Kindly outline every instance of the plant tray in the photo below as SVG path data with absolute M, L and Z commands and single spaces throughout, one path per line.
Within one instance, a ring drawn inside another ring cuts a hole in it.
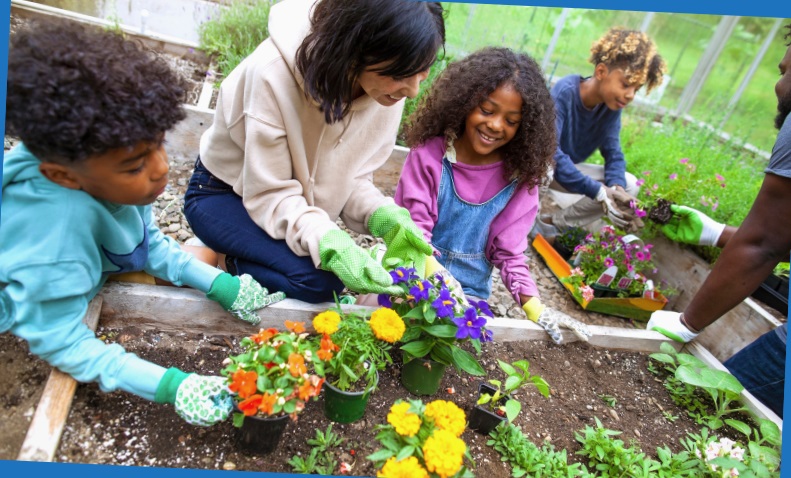
M 589 301 L 585 301 L 578 294 L 574 294 L 574 286 L 561 282 L 583 309 L 594 312 L 631 319 L 643 322 L 647 322 L 654 311 L 663 309 L 667 302 L 667 298 L 658 293 L 652 298 L 641 297 L 619 298 L 595 298 Z M 571 275 L 571 267 L 539 233 L 532 242 L 533 246 L 556 277 L 560 280 Z
M 754 298 L 761 301 L 782 313 L 788 316 L 788 291 L 789 283 L 787 279 L 770 274 L 767 278 L 751 295 Z

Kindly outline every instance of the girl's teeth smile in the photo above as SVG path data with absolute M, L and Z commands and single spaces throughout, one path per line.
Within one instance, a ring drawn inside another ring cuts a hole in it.
M 481 137 L 485 140 L 491 142 L 497 141 L 496 140 L 496 138 L 493 138 L 488 136 L 483 133 L 480 133 Z

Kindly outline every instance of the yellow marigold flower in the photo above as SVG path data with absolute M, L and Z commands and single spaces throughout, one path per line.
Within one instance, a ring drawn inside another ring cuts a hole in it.
M 427 470 L 436 474 L 441 478 L 448 478 L 458 473 L 462 466 L 463 462 L 463 457 L 467 447 L 463 440 L 454 436 L 451 432 L 437 428 L 432 435 L 426 441 L 422 449 Z
M 401 317 L 392 309 L 381 307 L 372 314 L 369 325 L 377 338 L 386 342 L 393 343 L 401 339 L 405 331 L 405 324 Z
M 416 414 L 407 412 L 411 404 L 404 402 L 398 402 L 392 406 L 387 416 L 387 420 L 395 429 L 398 434 L 403 436 L 410 437 L 415 435 L 419 430 L 422 423 L 421 418 Z
M 334 311 L 328 310 L 317 315 L 313 320 L 313 324 L 314 328 L 318 333 L 331 335 L 337 331 L 341 320 L 340 315 Z
M 425 416 L 432 417 L 437 428 L 451 432 L 455 437 L 460 437 L 464 431 L 466 426 L 466 413 L 453 402 L 442 400 L 436 400 L 426 405 L 425 412 Z
M 396 461 L 395 457 L 389 458 L 379 472 L 377 472 L 377 477 L 382 478 L 429 478 L 429 476 L 425 469 L 421 466 L 417 458 L 413 456 L 411 456 L 400 461 Z

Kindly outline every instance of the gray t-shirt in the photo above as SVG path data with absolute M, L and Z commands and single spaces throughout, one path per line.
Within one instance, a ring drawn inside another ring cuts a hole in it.
M 771 173 L 782 177 L 791 178 L 791 114 L 785 120 L 778 134 L 776 142 L 773 148 L 768 167 L 766 168 L 765 173 Z M 786 324 L 775 329 L 780 339 L 785 343 L 786 341 Z M 791 290 L 789 296 L 789 302 L 791 302 Z

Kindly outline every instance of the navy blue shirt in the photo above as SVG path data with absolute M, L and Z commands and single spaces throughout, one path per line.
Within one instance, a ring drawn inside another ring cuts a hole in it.
M 556 111 L 556 125 L 558 136 L 558 147 L 554 157 L 555 161 L 554 179 L 568 191 L 594 198 L 601 187 L 600 183 L 578 171 L 574 165 L 583 162 L 599 149 L 605 161 L 605 185 L 626 187 L 625 175 L 626 163 L 620 144 L 621 111 L 610 110 L 603 102 L 590 110 L 584 106 L 580 97 L 580 83 L 583 78 L 579 75 L 570 75 L 560 79 L 551 90 L 551 95 L 555 103 Z

